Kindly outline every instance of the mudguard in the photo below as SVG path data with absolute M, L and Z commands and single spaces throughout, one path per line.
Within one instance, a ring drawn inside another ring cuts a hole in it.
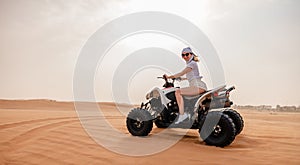
M 171 100 L 168 99 L 165 95 L 163 91 L 157 87 L 156 87 L 150 91 L 146 96 L 147 101 L 148 100 L 152 98 L 154 98 L 158 99 L 160 96 L 161 102 L 165 107 L 167 107 L 167 105 Z

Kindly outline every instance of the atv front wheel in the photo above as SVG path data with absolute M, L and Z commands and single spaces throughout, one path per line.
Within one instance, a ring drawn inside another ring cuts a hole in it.
M 153 127 L 152 117 L 150 113 L 147 111 L 143 109 L 134 109 L 128 114 L 127 118 L 126 123 L 128 131 L 134 136 L 147 136 L 151 131 Z
M 227 115 L 221 112 L 216 111 L 212 111 L 207 114 L 205 121 L 201 129 L 199 129 L 200 136 L 204 141 L 207 145 L 211 145 L 220 147 L 224 147 L 231 144 L 235 138 L 235 136 L 236 132 L 234 123 L 231 118 Z
M 236 131 L 236 135 L 240 134 L 243 129 L 244 125 L 244 122 L 242 116 L 236 111 L 232 109 L 227 109 L 222 112 L 226 114 L 233 120 L 233 121 L 235 125 Z
M 156 119 L 155 122 L 155 126 L 156 124 L 157 128 L 168 128 L 170 125 L 170 123 L 166 123 L 160 119 Z

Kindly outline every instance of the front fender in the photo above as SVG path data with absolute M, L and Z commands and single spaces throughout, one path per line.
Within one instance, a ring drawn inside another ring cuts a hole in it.
M 153 89 L 148 93 L 147 92 L 146 99 L 148 100 L 152 98 L 156 98 L 156 99 L 160 98 L 161 99 L 161 103 L 166 107 L 167 107 L 167 105 L 171 100 L 168 99 L 164 94 L 162 90 L 157 87 L 156 87 Z

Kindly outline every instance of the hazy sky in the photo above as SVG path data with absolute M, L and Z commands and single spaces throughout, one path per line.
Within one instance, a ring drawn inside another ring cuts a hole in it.
M 28 99 L 43 98 L 61 100 L 73 100 L 72 84 L 74 67 L 81 49 L 90 36 L 102 26 L 110 21 L 127 14 L 144 11 L 158 11 L 171 13 L 183 17 L 199 27 L 208 37 L 217 51 L 224 70 L 227 85 L 235 85 L 237 89 L 233 92 L 231 97 L 235 103 L 243 105 L 250 104 L 258 105 L 263 104 L 274 105 L 300 105 L 300 64 L 300 0 L 245 0 L 241 1 L 231 0 L 190 0 L 182 1 L 166 0 L 162 1 L 154 0 L 149 1 L 135 0 L 122 1 L 74 0 L 70 1 L 60 0 L 0 0 L 0 72 L 1 76 L 0 87 L 0 99 Z M 166 36 L 154 34 L 146 34 L 129 37 L 119 42 L 109 53 L 115 57 L 124 58 L 131 52 L 141 49 L 154 46 L 167 48 L 171 51 L 179 55 L 184 44 Z M 161 81 L 156 79 L 157 74 L 162 74 L 162 70 L 156 69 L 143 71 L 143 75 L 147 75 L 148 80 L 137 74 L 129 84 L 129 95 L 133 102 L 139 102 L 144 100 L 146 92 L 152 87 L 161 85 Z M 116 61 L 113 66 L 107 65 L 105 70 L 100 70 L 95 77 L 95 92 L 99 101 L 112 101 L 110 83 L 114 69 L 119 65 Z M 199 63 L 203 75 L 208 77 L 204 64 Z M 184 65 L 184 61 L 178 65 L 180 70 Z M 106 76 L 105 81 L 98 77 Z M 208 86 L 212 86 L 207 77 Z M 142 85 L 141 80 L 145 81 Z

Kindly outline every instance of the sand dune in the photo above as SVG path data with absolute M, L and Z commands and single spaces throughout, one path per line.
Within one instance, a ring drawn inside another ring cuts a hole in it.
M 178 143 L 164 151 L 152 155 L 140 157 L 134 157 L 118 154 L 110 151 L 96 143 L 84 130 L 76 114 L 73 103 L 43 100 L 15 101 L 0 100 L 0 164 L 162 164 L 266 164 L 300 164 L 300 113 L 269 112 L 267 111 L 261 112 L 253 110 L 238 110 L 244 118 L 245 122 L 245 127 L 243 131 L 230 146 L 223 148 L 214 147 L 205 145 L 199 138 L 197 130 L 189 130 Z M 102 103 L 100 105 L 106 117 L 112 126 L 124 134 L 130 136 L 125 125 L 125 117 L 116 110 L 115 104 L 111 103 Z M 164 130 L 154 127 L 151 135 L 145 138 L 153 138 L 155 134 Z M 172 133 L 175 136 L 181 132 L 175 129 Z M 91 115 L 87 120 L 94 119 Z M 125 108 L 130 108 L 123 105 L 121 105 Z

